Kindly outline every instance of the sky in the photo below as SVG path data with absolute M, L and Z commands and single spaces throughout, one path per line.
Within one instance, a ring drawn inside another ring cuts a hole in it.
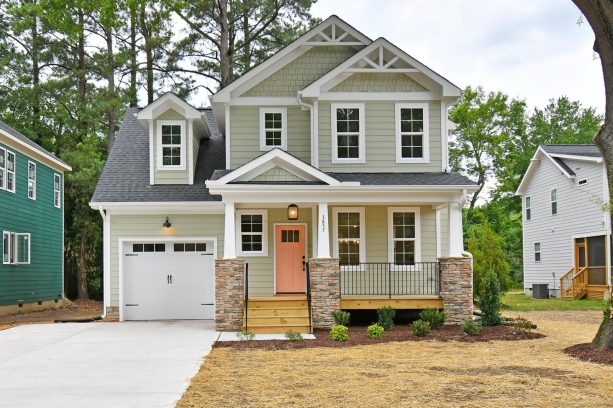
M 596 108 L 599 113 L 604 113 L 604 87 L 600 62 L 592 50 L 594 36 L 591 28 L 571 0 L 320 0 L 312 7 L 312 15 L 324 19 L 334 13 L 372 39 L 384 37 L 409 54 L 462 88 L 481 85 L 487 91 L 502 91 L 513 97 L 525 99 L 529 107 L 542 107 L 551 99 L 564 95 Z

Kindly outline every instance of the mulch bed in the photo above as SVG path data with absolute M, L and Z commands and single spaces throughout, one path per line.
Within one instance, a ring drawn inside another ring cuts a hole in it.
M 583 361 L 596 363 L 601 364 L 609 365 L 613 365 L 613 350 L 605 351 L 594 350 L 589 343 L 581 343 L 583 344 L 578 344 L 565 348 L 564 352 L 570 355 Z
M 382 338 L 375 340 L 368 337 L 366 333 L 366 327 L 351 326 L 349 330 L 349 339 L 345 342 L 337 342 L 330 340 L 328 330 L 315 330 L 316 340 L 291 341 L 283 340 L 241 341 L 217 341 L 213 347 L 226 347 L 244 350 L 256 349 L 271 350 L 286 350 L 319 347 L 343 347 L 405 341 L 455 341 L 471 343 L 480 342 L 486 342 L 492 340 L 512 341 L 545 338 L 543 334 L 532 332 L 524 332 L 515 330 L 511 327 L 503 326 L 483 327 L 479 335 L 471 336 L 464 334 L 461 326 L 444 326 L 434 330 L 425 337 L 415 337 L 407 326 L 397 326 L 386 332 Z

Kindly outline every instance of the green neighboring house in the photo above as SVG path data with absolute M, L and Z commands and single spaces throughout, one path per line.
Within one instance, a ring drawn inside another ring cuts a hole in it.
M 64 198 L 64 171 L 72 170 L 69 166 L 19 132 L 0 121 L 0 231 L 2 231 L 2 262 L 0 266 L 0 315 L 41 309 L 61 305 L 64 291 L 63 276 Z

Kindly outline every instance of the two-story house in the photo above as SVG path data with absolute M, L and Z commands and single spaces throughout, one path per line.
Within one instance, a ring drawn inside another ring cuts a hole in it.
M 523 222 L 523 242 L 524 288 L 526 294 L 531 294 L 533 284 L 548 284 L 551 295 L 565 297 L 602 299 L 611 286 L 611 233 L 608 184 L 606 170 L 600 151 L 595 145 L 541 145 L 534 155 L 517 191 L 522 198 Z
M 0 121 L 0 231 L 2 231 L 2 262 L 0 266 L 0 315 L 39 310 L 62 305 L 64 290 L 63 280 L 64 240 L 64 210 L 63 199 L 64 172 L 71 170 L 69 166 L 19 132 Z
M 463 257 L 462 209 L 467 194 L 475 190 L 475 183 L 448 169 L 448 108 L 458 100 L 461 89 L 385 39 L 372 40 L 334 15 L 211 97 L 211 108 L 197 109 L 169 92 L 144 108 L 128 110 L 90 205 L 104 218 L 104 300 L 107 314 L 125 319 L 215 319 L 220 330 L 280 331 L 329 326 L 331 310 L 373 309 L 388 304 L 400 309 L 446 308 L 455 324 L 472 315 L 472 270 L 470 257 Z

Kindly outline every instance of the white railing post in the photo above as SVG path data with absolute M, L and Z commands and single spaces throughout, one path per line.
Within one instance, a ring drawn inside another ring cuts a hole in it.
M 317 258 L 330 258 L 330 249 L 329 226 L 328 207 L 328 203 L 318 203 L 318 224 L 317 229 L 318 233 L 317 252 Z

